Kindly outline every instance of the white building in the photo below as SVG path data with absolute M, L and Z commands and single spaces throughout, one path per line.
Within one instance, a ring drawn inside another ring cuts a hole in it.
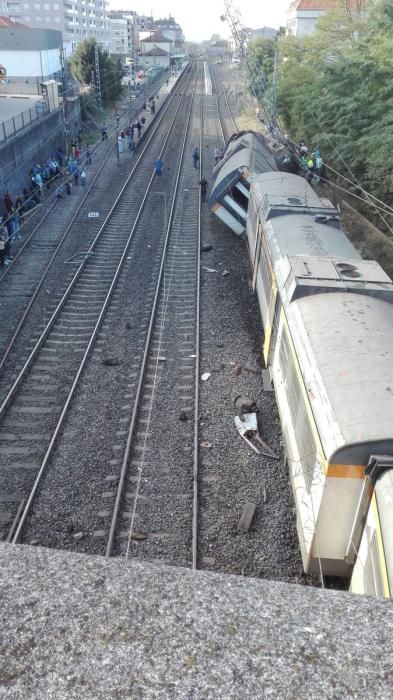
M 164 57 L 166 54 L 167 58 L 166 67 L 169 67 L 169 58 L 171 51 L 172 41 L 164 36 L 159 32 L 139 32 L 139 42 L 141 54 L 139 59 L 141 65 L 145 65 L 145 58 L 147 54 L 151 59 L 156 55 L 160 60 L 160 65 L 164 66 Z M 147 36 L 142 37 L 145 33 Z
M 169 16 L 169 18 L 160 19 L 154 21 L 154 29 L 160 32 L 163 36 L 172 41 L 174 45 L 180 46 L 184 41 L 184 35 L 181 26 L 177 23 L 173 17 Z
M 0 64 L 6 68 L 8 78 L 18 83 L 23 82 L 37 88 L 41 82 L 53 79 L 60 79 L 61 74 L 60 51 L 62 47 L 62 32 L 49 29 L 32 29 L 15 25 L 13 27 L 0 27 Z
M 320 17 L 328 12 L 341 6 L 340 0 L 294 0 L 291 4 L 287 13 L 287 19 L 286 34 L 300 37 L 312 34 Z M 364 14 L 366 0 L 347 0 L 348 10 L 355 16 L 360 16 Z
M 107 15 L 106 6 L 108 0 L 0 0 L 0 14 L 10 17 L 14 21 L 21 22 L 31 28 L 49 28 L 61 30 L 63 37 L 63 45 L 70 53 L 76 44 L 88 37 L 95 37 L 100 45 L 104 48 L 108 48 Z
M 249 37 L 250 42 L 260 38 L 265 38 L 274 39 L 277 34 L 277 30 L 273 28 L 267 27 L 262 27 L 260 28 L 251 30 Z
M 168 52 L 158 47 L 157 47 L 145 52 L 140 56 L 138 65 L 145 70 L 149 68 L 161 68 L 168 69 L 170 64 L 170 56 Z
M 109 50 L 110 53 L 119 57 L 123 57 L 132 56 L 132 26 L 130 33 L 129 28 L 129 24 L 132 20 L 117 12 L 108 12 L 108 33 L 110 49 Z

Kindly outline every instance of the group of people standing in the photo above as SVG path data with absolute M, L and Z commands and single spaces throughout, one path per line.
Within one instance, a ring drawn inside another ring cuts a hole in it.
M 71 143 L 71 152 L 67 157 L 62 147 L 58 148 L 55 154 L 50 156 L 41 163 L 36 163 L 29 171 L 30 187 L 24 187 L 22 193 L 17 195 L 14 200 L 12 194 L 7 190 L 4 195 L 4 212 L 0 219 L 0 268 L 9 265 L 12 260 L 12 243 L 18 240 L 22 240 L 22 226 L 26 219 L 27 214 L 40 204 L 45 190 L 50 190 L 53 184 L 56 198 L 61 199 L 66 192 L 70 196 L 72 189 L 72 185 L 76 186 L 80 183 L 84 187 L 86 183 L 86 166 L 90 165 L 92 161 L 90 147 L 83 148 L 81 132 L 79 132 L 76 140 Z
M 21 227 L 23 222 L 23 218 L 26 212 L 32 205 L 29 191 L 25 187 L 23 195 L 18 195 L 14 202 L 11 194 L 8 189 L 4 196 L 4 212 L 2 217 L 0 217 L 0 267 L 11 264 L 12 256 L 11 245 L 13 241 L 22 239 L 21 232 Z
M 300 141 L 300 142 L 296 149 L 298 158 L 299 158 L 306 171 L 306 180 L 310 182 L 312 181 L 314 176 L 318 184 L 324 173 L 324 163 L 319 149 L 318 148 L 311 150 L 307 147 L 304 141 Z

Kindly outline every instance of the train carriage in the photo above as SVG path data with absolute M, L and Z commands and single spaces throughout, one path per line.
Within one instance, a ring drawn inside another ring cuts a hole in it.
M 350 577 L 359 547 L 366 549 L 364 519 L 373 512 L 369 507 L 371 497 L 381 500 L 381 489 L 388 483 L 393 500 L 393 485 L 385 475 L 393 461 L 393 387 L 389 385 L 393 364 L 393 283 L 375 261 L 363 261 L 341 230 L 337 213 L 329 201 L 320 198 L 303 178 L 285 173 L 270 172 L 254 178 L 251 188 L 246 234 L 253 271 L 253 284 L 258 296 L 265 333 L 263 352 L 274 385 L 280 414 L 297 511 L 297 523 L 305 571 Z M 382 526 L 378 520 L 385 555 L 375 562 L 383 584 L 378 590 L 388 595 L 388 573 L 392 568 L 392 537 L 386 529 L 390 514 Z M 354 577 L 352 589 L 363 593 Z
M 246 224 L 250 185 L 255 175 L 278 169 L 271 149 L 266 139 L 263 135 L 252 132 L 241 132 L 230 140 L 226 150 L 224 159 L 217 165 L 214 171 L 216 178 L 209 199 L 209 205 L 214 214 L 219 218 L 237 235 L 244 235 Z

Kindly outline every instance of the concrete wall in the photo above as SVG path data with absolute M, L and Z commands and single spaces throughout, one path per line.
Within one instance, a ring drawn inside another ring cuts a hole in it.
M 151 56 L 141 55 L 138 63 L 146 69 L 149 68 L 169 68 L 170 60 L 169 55 L 165 56 Z
M 0 201 L 7 188 L 14 196 L 22 191 L 23 187 L 30 185 L 29 178 L 29 171 L 35 163 L 40 163 L 55 152 L 59 146 L 65 147 L 62 110 L 58 109 L 34 123 L 31 127 L 21 132 L 15 137 L 0 147 Z M 78 99 L 68 104 L 69 115 L 68 119 L 71 131 L 69 138 L 76 138 L 80 125 L 80 103 Z M 3 207 L 0 203 L 0 216 Z

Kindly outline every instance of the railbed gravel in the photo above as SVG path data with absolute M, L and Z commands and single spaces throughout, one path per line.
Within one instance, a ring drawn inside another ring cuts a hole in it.
M 263 330 L 256 296 L 250 289 L 251 276 L 246 244 L 215 219 L 207 215 L 203 238 L 203 244 L 213 246 L 213 250 L 202 253 L 202 265 L 218 272 L 208 272 L 202 268 L 201 293 L 201 373 L 212 373 L 208 380 L 200 383 L 200 552 L 202 566 L 212 570 L 291 581 L 303 580 L 302 567 L 294 515 L 294 503 L 282 447 L 282 435 L 274 393 L 264 392 L 261 377 Z M 281 458 L 277 461 L 255 453 L 238 434 L 234 422 L 235 411 L 234 400 L 240 394 L 255 401 L 258 407 L 258 424 L 261 437 Z M 236 527 L 243 508 L 248 501 L 257 504 L 249 532 L 241 533 Z
M 37 494 L 32 512 L 24 529 L 23 541 L 86 552 L 105 553 L 105 539 L 94 537 L 94 532 L 107 525 L 108 519 L 100 520 L 103 510 L 111 513 L 113 503 L 106 500 L 106 493 L 113 494 L 118 478 L 110 479 L 111 475 L 118 475 L 120 465 L 110 466 L 116 456 L 113 452 L 115 444 L 124 445 L 125 436 L 116 436 L 116 432 L 123 431 L 128 427 L 120 422 L 128 418 L 134 401 L 135 383 L 134 376 L 138 370 L 143 348 L 142 342 L 148 323 L 160 253 L 157 241 L 163 244 L 165 229 L 164 199 L 160 196 L 152 196 L 149 207 L 144 213 L 134 242 L 131 247 L 100 336 L 84 374 L 83 385 L 78 391 L 67 419 L 59 450 L 46 472 Z M 153 182 L 153 192 L 160 194 L 164 186 L 175 179 L 176 170 L 168 165 L 178 157 L 179 138 L 175 135 L 167 153 L 167 164 L 162 182 Z M 114 366 L 102 364 L 105 358 L 115 360 Z M 61 498 L 62 489 L 66 491 L 68 498 Z M 153 275 L 151 261 L 155 261 Z M 83 532 L 81 539 L 75 536 Z M 130 407 L 124 412 L 124 406 Z
M 201 373 L 210 372 L 210 380 L 200 383 L 200 437 L 199 481 L 200 487 L 199 518 L 200 537 L 199 566 L 215 571 L 290 581 L 310 581 L 303 573 L 295 522 L 294 503 L 282 449 L 282 437 L 274 394 L 263 391 L 261 375 L 262 326 L 256 296 L 249 290 L 250 271 L 245 242 L 237 238 L 210 214 L 206 206 L 204 213 L 203 244 L 212 244 L 212 250 L 202 253 L 201 265 L 217 272 L 201 271 Z M 77 394 L 74 409 L 68 420 L 61 452 L 57 454 L 45 481 L 55 498 L 48 498 L 37 523 L 34 515 L 29 519 L 24 538 L 26 542 L 90 553 L 104 553 L 105 539 L 93 535 L 100 527 L 100 514 L 106 510 L 105 489 L 111 500 L 117 483 L 118 465 L 110 467 L 116 431 L 120 429 L 121 406 L 133 401 L 125 397 L 126 385 L 133 373 L 133 360 L 129 355 L 130 344 L 138 329 L 147 324 L 147 315 L 141 306 L 128 303 L 138 295 L 130 280 L 123 279 L 117 294 L 115 311 L 106 322 L 101 339 L 101 350 L 89 364 L 83 388 Z M 255 454 L 238 435 L 234 422 L 234 399 L 241 393 L 257 401 L 260 435 L 281 458 L 277 461 Z M 180 450 L 191 443 L 191 421 L 180 422 L 178 411 L 171 411 L 171 418 L 176 444 Z M 257 506 L 249 533 L 239 533 L 237 525 L 243 506 L 249 500 Z M 62 483 L 75 481 L 72 498 L 62 498 Z M 182 549 L 171 563 L 190 564 Z M 117 364 L 111 367 L 103 365 L 102 360 L 105 356 L 115 357 Z M 185 498 L 185 516 L 190 521 L 189 500 Z M 144 546 L 131 550 L 142 555 Z M 257 369 L 258 373 L 247 371 L 245 365 Z M 155 549 L 147 548 L 150 558 Z M 155 554 L 160 557 L 159 542 Z M 77 480 L 83 483 L 84 489 L 79 488 Z M 90 508 L 83 509 L 87 500 Z

